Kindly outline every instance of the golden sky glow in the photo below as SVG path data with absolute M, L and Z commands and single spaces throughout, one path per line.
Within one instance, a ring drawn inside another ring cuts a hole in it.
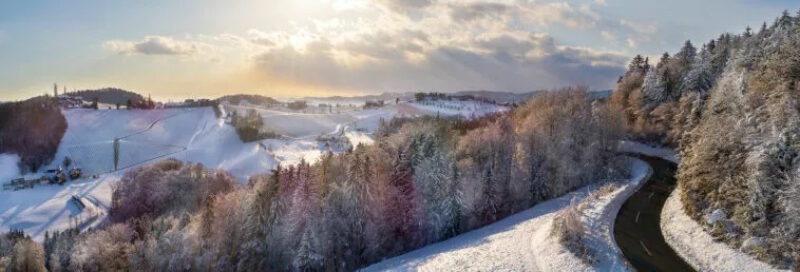
M 611 89 L 628 60 L 637 53 L 658 57 L 665 49 L 677 48 L 685 39 L 706 40 L 723 31 L 740 32 L 748 25 L 758 25 L 763 18 L 770 18 L 784 9 L 796 10 L 800 3 L 777 1 L 766 3 L 739 0 L 720 5 L 714 1 L 677 0 L 668 4 L 658 1 L 544 0 L 540 1 L 500 0 L 496 1 L 400 0 L 192 1 L 143 1 L 112 3 L 108 1 L 92 0 L 73 3 L 65 1 L 24 1 L 3 3 L 0 13 L 0 100 L 21 99 L 50 91 L 54 82 L 76 89 L 118 87 L 150 95 L 162 100 L 190 97 L 213 97 L 233 93 L 253 93 L 281 97 L 370 94 L 385 92 L 487 90 L 519 92 L 581 84 L 594 89 Z M 718 14 L 703 14 L 711 6 L 723 10 Z

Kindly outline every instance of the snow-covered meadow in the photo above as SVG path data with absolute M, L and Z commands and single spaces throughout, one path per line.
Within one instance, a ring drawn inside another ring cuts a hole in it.
M 79 109 L 62 110 L 69 125 L 53 161 L 43 169 L 56 169 L 69 156 L 74 166 L 82 168 L 85 178 L 62 185 L 41 185 L 34 188 L 16 191 L 0 191 L 0 230 L 21 229 L 37 240 L 41 240 L 47 230 L 63 230 L 78 222 L 84 228 L 100 222 L 110 205 L 112 186 L 127 170 L 165 158 L 174 158 L 185 161 L 201 163 L 209 168 L 227 170 L 241 183 L 245 183 L 250 176 L 268 172 L 278 164 L 294 164 L 304 160 L 313 162 L 330 149 L 316 140 L 316 136 L 340 133 L 354 145 L 360 143 L 371 144 L 373 140 L 371 134 L 378 126 L 381 119 L 389 120 L 397 116 L 412 117 L 438 113 L 430 107 L 411 103 L 402 103 L 366 110 L 352 110 L 340 113 L 306 113 L 272 109 L 250 105 L 224 107 L 226 111 L 256 109 L 263 117 L 266 125 L 287 137 L 247 143 L 241 141 L 233 127 L 222 118 L 217 118 L 212 108 L 198 108 L 147 110 L 101 110 Z M 16 167 L 19 159 L 16 155 L 0 154 L 0 182 L 4 183 L 21 176 Z M 443 116 L 478 116 L 489 112 L 488 111 L 467 115 L 460 112 L 442 112 Z M 114 169 L 114 139 L 119 139 L 119 161 Z M 80 209 L 72 202 L 73 195 L 79 198 L 91 208 Z M 44 174 L 43 170 L 39 173 L 28 173 L 25 178 L 35 178 Z M 86 220 L 97 215 L 95 220 Z

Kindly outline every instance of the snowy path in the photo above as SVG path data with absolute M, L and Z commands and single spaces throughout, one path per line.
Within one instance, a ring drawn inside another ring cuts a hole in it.
M 609 194 L 598 196 L 595 200 L 588 202 L 588 206 L 583 211 L 581 220 L 586 228 L 587 233 L 584 243 L 594 253 L 593 257 L 595 261 L 592 265 L 584 262 L 551 237 L 552 220 L 548 220 L 547 224 L 538 230 L 534 238 L 537 241 L 544 241 L 536 249 L 535 256 L 540 269 L 544 271 L 631 271 L 626 260 L 615 239 L 614 228 L 617 214 L 621 207 L 631 195 L 637 192 L 651 176 L 652 170 L 648 164 L 640 159 L 630 158 L 631 172 L 632 177 Z
M 563 251 L 563 247 L 549 235 L 553 216 L 560 210 L 569 205 L 572 199 L 580 201 L 596 189 L 598 185 L 590 185 L 558 198 L 543 202 L 531 208 L 479 229 L 458 236 L 384 261 L 365 268 L 364 271 L 572 271 L 597 270 L 581 263 L 579 259 L 570 253 Z M 635 177 L 614 192 L 603 198 L 587 210 L 584 220 L 586 226 L 600 234 L 590 237 L 590 246 L 603 252 L 611 252 L 600 257 L 600 267 L 613 269 L 625 266 L 614 241 L 612 232 L 614 216 L 621 203 L 634 191 L 636 186 L 645 178 L 649 168 L 641 161 L 635 160 L 631 167 Z
M 541 203 L 527 210 L 508 217 L 495 223 L 441 242 L 433 244 L 391 259 L 367 267 L 364 271 L 411 271 L 415 270 L 424 271 L 540 271 L 532 254 L 538 242 L 533 236 L 540 228 L 550 222 L 554 213 L 569 204 L 572 198 L 583 198 L 586 194 L 586 190 L 582 189 L 561 197 Z

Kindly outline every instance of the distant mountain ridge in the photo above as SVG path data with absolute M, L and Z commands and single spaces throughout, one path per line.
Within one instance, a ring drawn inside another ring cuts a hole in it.
M 235 94 L 233 95 L 228 95 L 217 98 L 216 101 L 220 102 L 222 101 L 226 101 L 233 104 L 238 104 L 242 101 L 246 101 L 252 104 L 276 104 L 281 102 L 273 98 L 261 95 L 241 94 Z
M 473 96 L 479 98 L 483 98 L 495 101 L 499 103 L 516 103 L 523 102 L 543 92 L 544 91 L 532 91 L 519 93 L 503 91 L 475 90 L 466 90 L 464 91 L 448 92 L 447 95 L 454 96 Z M 402 92 L 392 93 L 388 92 L 377 95 L 349 96 L 311 97 L 304 97 L 299 99 L 310 100 L 347 101 L 358 100 L 392 100 L 396 98 L 405 99 L 413 99 L 415 92 Z M 592 91 L 588 94 L 594 99 L 605 99 L 610 97 L 612 90 L 601 90 L 599 91 Z

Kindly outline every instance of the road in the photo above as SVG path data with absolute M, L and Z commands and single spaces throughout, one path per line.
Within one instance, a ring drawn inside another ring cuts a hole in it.
M 676 168 L 675 164 L 658 158 L 642 156 L 640 158 L 650 164 L 654 171 L 651 177 L 644 186 L 624 203 L 617 216 L 614 229 L 615 239 L 629 262 L 639 271 L 696 271 L 691 267 L 664 241 L 660 227 L 660 215 L 664 204 L 669 195 L 676 185 L 675 174 Z

